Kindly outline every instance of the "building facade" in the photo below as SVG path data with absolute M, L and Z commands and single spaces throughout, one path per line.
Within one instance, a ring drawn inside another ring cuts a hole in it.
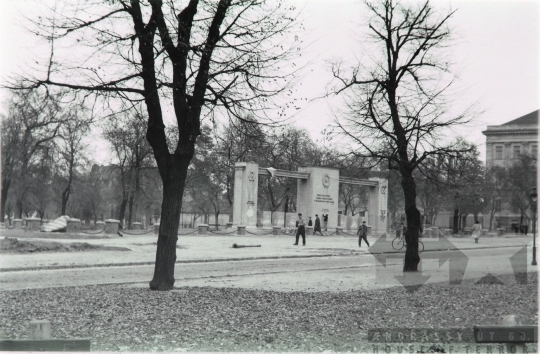
M 488 125 L 486 130 L 482 132 L 486 137 L 486 168 L 497 167 L 507 169 L 511 167 L 521 156 L 525 154 L 532 157 L 537 160 L 538 154 L 538 128 L 539 110 L 538 110 L 500 125 Z M 495 208 L 496 212 L 495 217 L 498 226 L 506 228 L 508 230 L 514 229 L 521 224 L 521 212 L 513 208 L 510 202 L 512 191 L 505 191 L 495 202 Z M 525 224 L 530 223 L 530 220 L 525 220 Z
M 539 110 L 538 110 L 501 125 L 488 125 L 486 130 L 482 132 L 486 137 L 486 167 L 490 168 L 494 166 L 508 168 L 520 155 L 525 153 L 534 156 L 538 156 L 538 126 Z

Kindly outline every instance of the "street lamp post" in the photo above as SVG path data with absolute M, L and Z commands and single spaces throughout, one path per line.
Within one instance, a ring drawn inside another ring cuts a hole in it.
M 533 215 L 533 226 L 532 224 L 533 232 L 533 250 L 532 265 L 537 265 L 536 256 L 536 245 L 535 241 L 536 227 L 536 221 L 537 201 L 537 195 L 536 188 L 533 188 L 530 195 L 531 201 L 531 208 Z

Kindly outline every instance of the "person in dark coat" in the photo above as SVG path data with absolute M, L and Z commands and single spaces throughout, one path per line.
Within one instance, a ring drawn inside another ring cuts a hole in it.
M 328 218 L 328 214 L 323 214 L 322 217 L 323 215 L 323 220 L 325 231 L 327 231 Z
M 313 226 L 313 223 L 311 217 L 309 217 L 308 224 L 308 226 Z
M 305 247 L 306 243 L 305 227 L 305 223 L 303 219 L 302 220 L 302 215 L 300 212 L 298 215 L 298 219 L 297 224 L 298 226 L 296 234 L 296 241 L 294 245 L 298 245 L 299 237 L 301 234 L 302 236 L 303 244 Z
M 358 239 L 359 245 L 360 248 L 361 246 L 361 240 L 364 239 L 364 240 L 368 246 L 369 247 L 370 247 L 369 243 L 367 239 L 367 234 L 368 230 L 365 221 L 364 220 L 361 226 L 360 226 L 358 231 L 357 234 L 359 237 L 359 241 Z
M 315 216 L 316 217 L 315 221 L 314 232 L 314 236 L 316 232 L 319 232 L 322 237 L 323 235 L 322 233 L 320 220 L 317 213 Z

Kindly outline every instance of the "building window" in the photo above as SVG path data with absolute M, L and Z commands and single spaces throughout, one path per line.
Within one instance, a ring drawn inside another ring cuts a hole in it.
M 497 212 L 501 212 L 502 209 L 501 204 L 501 200 L 495 200 L 495 211 Z
M 503 156 L 503 146 L 495 146 L 495 159 L 498 160 L 502 160 Z
M 359 211 L 359 216 L 364 217 L 365 217 L 365 211 L 361 211 L 360 213 Z
M 517 145 L 516 144 L 513 148 L 513 158 L 515 159 L 519 158 L 519 157 L 521 153 L 521 146 Z
M 536 145 L 531 145 L 531 153 L 532 157 L 536 157 L 538 154 L 538 146 Z

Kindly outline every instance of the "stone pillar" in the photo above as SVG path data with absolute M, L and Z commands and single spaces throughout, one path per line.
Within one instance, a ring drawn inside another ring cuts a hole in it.
M 505 142 L 504 145 L 503 157 L 505 161 L 504 162 L 504 167 L 509 168 L 510 166 L 510 162 L 512 158 L 511 142 Z
M 77 229 L 80 227 L 81 223 L 80 219 L 74 218 L 70 218 L 72 219 L 67 220 L 67 224 L 66 231 L 68 233 L 77 233 L 81 232 Z
M 132 223 L 132 230 L 142 230 L 142 224 L 139 222 L 136 222 Z
M 105 223 L 105 234 L 117 234 L 118 230 L 119 220 L 112 219 L 108 219 L 104 221 Z
M 312 226 L 306 226 L 306 235 L 313 235 L 313 231 L 314 227 Z
M 233 213 L 233 224 L 237 226 L 241 225 L 250 228 L 256 228 L 257 218 L 257 206 L 258 184 L 258 164 L 254 163 L 238 162 L 235 165 L 234 190 Z
M 342 235 L 343 233 L 343 228 L 341 227 L 337 227 L 336 230 L 336 235 Z
M 280 235 L 281 233 L 281 226 L 273 226 L 273 235 Z
M 39 231 L 40 229 L 41 220 L 38 218 L 28 218 L 27 221 L 27 226 L 25 230 L 26 231 Z
M 238 225 L 237 228 L 237 235 L 245 235 L 245 230 L 246 226 L 242 225 Z
M 491 167 L 493 165 L 492 161 L 495 160 L 495 156 L 493 148 L 493 142 L 486 142 L 486 163 L 487 167 Z
M 102 221 L 97 221 L 96 224 L 96 230 L 104 230 L 105 228 L 105 223 Z
M 22 227 L 22 219 L 13 219 L 12 221 L 13 225 L 13 229 L 21 229 Z
M 51 339 L 51 325 L 50 321 L 46 320 L 35 320 L 35 319 L 30 322 L 30 328 L 29 339 L 34 340 L 40 340 Z
M 388 227 L 387 202 L 388 180 L 379 176 L 369 178 L 370 181 L 378 182 L 378 185 L 373 187 L 369 187 L 369 202 L 368 224 L 372 227 L 375 232 L 383 233 L 386 232 Z
M 321 219 L 321 227 L 323 227 L 322 214 L 328 214 L 328 229 L 338 227 L 338 219 L 339 177 L 339 169 L 316 167 L 299 167 L 298 171 L 309 173 L 309 179 L 298 179 L 297 186 L 297 209 L 298 213 L 302 213 L 305 221 L 310 216 L 319 215 Z
M 154 230 L 154 234 L 157 235 L 159 234 L 160 223 L 155 223 L 154 225 L 153 223 Z
M 208 224 L 199 224 L 198 227 L 198 234 L 201 235 L 206 235 L 208 231 Z

